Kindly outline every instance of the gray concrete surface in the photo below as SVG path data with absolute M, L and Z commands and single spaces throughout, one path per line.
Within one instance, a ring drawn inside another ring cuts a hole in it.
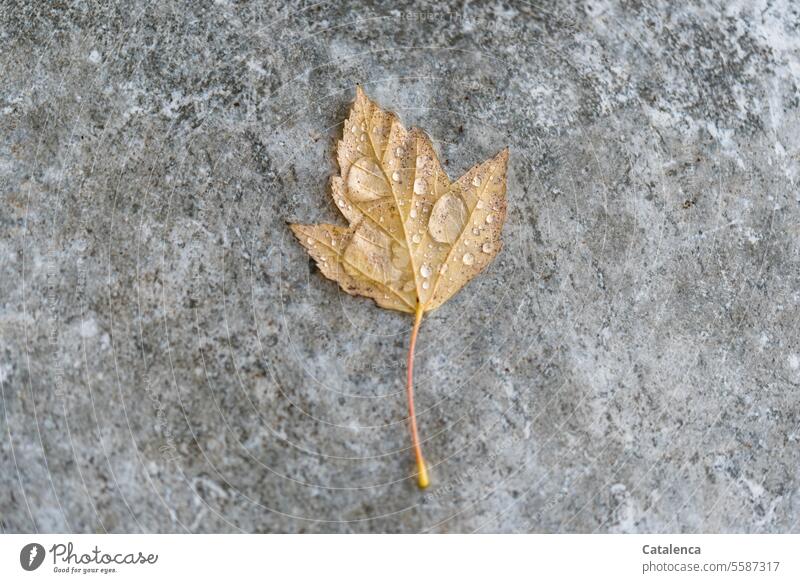
M 800 530 L 800 175 L 800 12 L 793 1 L 673 2 L 419 2 L 246 3 L 224 1 L 199 3 L 127 2 L 100 11 L 82 2 L 0 4 L 0 521 L 1 531 L 142 532 L 796 532 Z M 284 222 L 339 220 L 327 192 L 333 147 L 356 85 L 433 136 L 452 178 L 507 145 L 511 148 L 508 219 L 504 250 L 490 269 L 424 322 L 419 342 L 417 404 L 434 486 L 422 494 L 414 485 L 404 417 L 403 373 L 410 319 L 344 294 L 314 270 Z

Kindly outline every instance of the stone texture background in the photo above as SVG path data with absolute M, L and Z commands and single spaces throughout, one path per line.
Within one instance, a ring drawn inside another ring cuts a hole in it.
M 4 532 L 218 532 L 796 532 L 800 530 L 800 115 L 800 9 L 792 0 L 719 2 L 354 2 L 220 2 L 127 2 L 100 10 L 82 2 L 2 2 L 0 12 L 0 525 Z M 415 489 L 404 417 L 403 372 L 410 320 L 344 294 L 316 272 L 284 223 L 339 220 L 327 190 L 333 146 L 357 84 L 405 120 L 430 132 L 453 177 L 507 145 L 512 148 L 505 249 L 489 270 L 423 323 L 418 356 L 418 408 L 434 485 L 424 494 Z

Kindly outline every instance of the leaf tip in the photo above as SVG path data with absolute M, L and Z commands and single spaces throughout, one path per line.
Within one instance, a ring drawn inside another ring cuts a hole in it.
M 287 225 L 293 234 L 301 244 L 304 247 L 308 247 L 303 237 L 306 233 L 307 226 L 302 224 L 294 223 L 287 221 Z

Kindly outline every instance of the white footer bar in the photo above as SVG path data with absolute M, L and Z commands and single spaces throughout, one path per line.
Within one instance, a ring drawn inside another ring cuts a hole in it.
M 800 535 L 122 535 L 0 535 L 0 581 L 155 581 L 220 580 L 225 582 L 302 580 L 359 582 L 498 581 L 504 582 L 603 581 L 718 581 L 800 581 Z

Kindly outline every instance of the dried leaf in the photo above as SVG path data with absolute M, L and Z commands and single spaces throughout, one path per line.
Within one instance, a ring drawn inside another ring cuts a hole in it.
M 418 479 L 421 487 L 427 486 L 428 477 L 419 446 L 413 409 L 412 380 L 414 344 L 423 313 L 439 307 L 486 267 L 502 248 L 501 233 L 506 215 L 506 176 L 508 157 L 507 147 L 491 159 L 475 166 L 453 183 L 441 166 L 428 135 L 416 128 L 406 131 L 394 113 L 382 110 L 357 86 L 356 97 L 337 149 L 340 175 L 331 178 L 331 191 L 336 205 L 349 223 L 349 227 L 291 224 L 291 229 L 327 278 L 334 280 L 348 293 L 372 298 L 381 307 L 416 314 L 409 358 L 408 386 L 411 429 L 418 466 Z

